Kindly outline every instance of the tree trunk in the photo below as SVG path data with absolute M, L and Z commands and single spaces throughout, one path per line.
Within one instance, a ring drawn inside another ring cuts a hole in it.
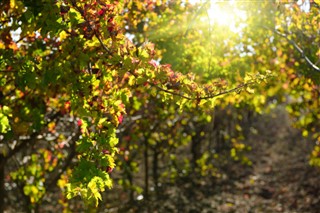
M 0 155 L 0 213 L 3 213 L 5 209 L 5 194 L 6 194 L 4 182 L 5 182 L 5 166 L 6 158 L 2 155 Z
M 133 187 L 133 177 L 131 173 L 128 173 L 128 178 L 130 186 L 129 196 L 130 202 L 133 202 L 134 200 L 134 191 L 132 187 Z
M 147 140 L 143 141 L 145 142 L 144 157 L 145 175 L 145 190 L 144 192 L 145 200 L 148 200 L 148 196 L 149 184 L 149 176 L 148 178 L 149 172 L 148 155 L 148 151 L 149 145 L 148 147 L 148 142 Z
M 197 163 L 198 160 L 201 156 L 201 140 L 202 138 L 200 132 L 201 134 L 201 128 L 199 131 L 197 128 L 196 133 L 192 138 L 191 146 L 192 160 L 192 170 L 195 171 L 198 166 Z
M 153 179 L 155 190 L 156 195 L 158 198 L 158 152 L 157 147 L 155 147 L 153 155 Z

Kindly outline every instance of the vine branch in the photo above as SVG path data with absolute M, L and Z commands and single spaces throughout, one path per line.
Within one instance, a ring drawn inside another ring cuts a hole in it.
M 112 55 L 111 51 L 108 49 L 101 39 L 98 33 L 95 31 L 95 35 L 97 38 L 99 42 L 105 51 L 110 55 Z
M 241 84 L 231 89 L 225 90 L 218 93 L 205 96 L 201 97 L 197 97 L 195 98 L 191 97 L 178 93 L 172 91 L 167 89 L 165 89 L 155 84 L 151 83 L 149 84 L 152 86 L 161 91 L 171 94 L 175 96 L 179 96 L 188 100 L 203 100 L 212 98 L 220 96 L 226 94 L 239 91 L 240 90 L 249 86 L 250 85 L 255 84 L 255 82 L 253 81 L 249 81 L 249 82 Z
M 148 82 L 150 85 L 154 87 L 160 91 L 164 91 L 163 92 L 171 94 L 175 96 L 179 96 L 188 100 L 193 100 L 195 99 L 188 96 L 186 96 L 182 94 L 171 91 L 167 89 L 165 89 L 153 83 Z
M 285 38 L 288 42 L 294 46 L 294 47 L 302 56 L 307 62 L 311 68 L 313 68 L 315 71 L 320 72 L 320 68 L 313 63 L 309 58 L 310 57 L 307 57 L 302 48 L 300 48 L 298 44 L 296 42 L 289 38 L 287 34 L 282 33 L 275 29 L 271 29 L 273 32 L 280 36 Z M 269 29 L 270 31 L 270 28 Z

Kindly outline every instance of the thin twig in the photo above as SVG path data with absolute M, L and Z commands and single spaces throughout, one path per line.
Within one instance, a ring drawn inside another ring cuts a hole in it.
M 94 29 L 90 24 L 90 22 L 85 15 L 83 9 L 82 9 L 78 6 L 76 5 L 76 1 L 74 0 L 70 1 L 72 2 L 72 4 L 78 11 L 84 19 L 88 24 L 92 30 L 93 29 Z M 94 31 L 94 34 L 97 38 L 99 41 L 99 42 L 103 48 L 103 49 L 107 51 L 107 53 L 111 55 L 112 54 L 111 52 L 106 46 L 103 42 L 98 33 L 95 29 Z
M 297 43 L 289 38 L 287 34 L 284 34 L 275 29 L 271 29 L 274 32 L 278 35 L 280 35 L 280 36 L 285 38 L 288 42 L 292 44 L 294 47 L 302 56 L 312 68 L 316 71 L 320 72 L 320 68 L 315 65 L 306 55 L 302 49 L 302 48 L 299 47 Z M 270 30 L 270 28 L 268 28 L 269 30 Z
M 39 132 L 35 131 L 37 132 L 33 132 L 30 136 L 29 134 L 29 138 L 25 140 L 22 140 L 20 144 L 19 144 L 9 151 L 6 157 L 8 159 L 15 155 L 17 153 L 21 150 L 25 148 L 28 144 L 33 144 L 37 138 L 37 137 L 41 132 L 41 131 Z M 62 114 L 59 112 L 57 112 L 53 114 L 47 120 L 44 125 L 44 126 L 48 125 L 49 121 L 49 120 L 53 120 Z
M 168 90 L 158 86 L 158 85 L 151 83 L 148 82 L 150 85 L 161 91 L 171 94 L 175 96 L 179 96 L 188 100 L 195 100 L 192 98 L 179 93 L 176 93 L 172 91 Z
M 253 81 L 250 82 L 238 85 L 237 87 L 227 90 L 219 92 L 220 93 L 210 95 L 208 96 L 197 98 L 201 100 L 202 99 L 208 99 L 220 96 L 226 94 L 239 91 L 240 90 L 243 88 L 248 87 L 250 85 L 255 84 L 255 82 Z
M 77 140 L 79 140 L 80 135 L 80 133 L 79 129 L 76 133 L 76 134 L 71 140 L 71 145 L 69 151 L 68 149 L 68 153 L 69 153 L 61 167 L 56 169 L 59 172 L 54 175 L 52 173 L 51 177 L 50 175 L 51 179 L 46 181 L 48 183 L 46 186 L 46 188 L 50 188 L 57 183 L 57 182 L 61 176 L 66 170 L 70 165 L 73 159 L 76 154 L 76 144 Z
M 254 81 L 250 81 L 250 82 L 238 85 L 237 87 L 227 90 L 222 91 L 218 93 L 206 96 L 193 98 L 188 96 L 186 96 L 182 94 L 174 92 L 170 90 L 165 89 L 156 85 L 152 83 L 148 83 L 152 86 L 156 88 L 161 91 L 171 94 L 175 96 L 179 96 L 188 100 L 203 100 L 212 98 L 220 96 L 226 94 L 238 91 L 255 83 Z
M 97 32 L 95 32 L 95 35 L 99 41 L 104 50 L 106 50 L 108 54 L 112 55 L 111 51 L 107 48 L 101 39 Z

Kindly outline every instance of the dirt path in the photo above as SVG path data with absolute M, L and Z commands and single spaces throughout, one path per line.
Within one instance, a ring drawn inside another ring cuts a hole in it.
M 217 208 L 218 212 L 268 212 L 273 213 L 277 212 L 300 213 L 316 213 L 320 212 L 319 170 L 308 166 L 308 157 L 312 149 L 312 143 L 300 136 L 301 134 L 290 126 L 290 122 L 285 112 L 277 110 L 273 114 L 264 116 L 257 120 L 253 127 L 259 133 L 250 135 L 248 143 L 252 146 L 252 151 L 249 156 L 253 163 L 250 175 L 240 180 L 235 183 L 236 189 L 221 193 L 222 197 L 226 197 L 229 202 L 226 202 Z
M 178 181 L 175 185 L 171 185 L 163 187 L 160 198 L 147 202 L 135 203 L 135 208 L 130 212 L 186 212 L 195 213 L 199 212 L 207 213 L 275 213 L 279 212 L 286 213 L 320 213 L 320 174 L 319 169 L 308 166 L 308 158 L 313 146 L 312 141 L 304 139 L 298 131 L 290 126 L 290 121 L 283 109 L 278 109 L 269 115 L 265 115 L 258 118 L 252 125 L 251 130 L 246 143 L 252 147 L 252 151 L 247 155 L 253 163 L 251 167 L 245 166 L 231 165 L 235 167 L 225 180 L 215 180 L 209 177 L 203 179 L 191 178 Z

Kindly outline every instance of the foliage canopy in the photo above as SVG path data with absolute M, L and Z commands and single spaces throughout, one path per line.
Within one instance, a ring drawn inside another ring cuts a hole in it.
M 219 115 L 214 113 L 225 110 L 232 105 L 235 109 L 229 116 L 241 120 L 243 111 L 267 112 L 271 108 L 284 103 L 288 111 L 296 119 L 296 126 L 302 129 L 304 136 L 310 136 L 316 145 L 310 161 L 313 165 L 320 165 L 319 131 L 320 107 L 320 70 L 319 1 L 312 1 L 309 11 L 303 11 L 296 2 L 289 3 L 264 1 L 260 4 L 237 2 L 214 2 L 190 3 L 186 1 L 167 1 L 59 0 L 5 0 L 0 3 L 0 156 L 1 179 L 8 177 L 23 191 L 28 208 L 37 208 L 46 195 L 46 190 L 57 184 L 68 200 L 80 195 L 87 205 L 98 205 L 104 191 L 113 185 L 111 175 L 115 167 L 124 174 L 120 182 L 124 188 L 135 188 L 129 178 L 140 167 L 134 156 L 142 153 L 147 157 L 151 149 L 157 158 L 160 154 L 170 156 L 170 162 L 177 162 L 175 154 L 180 147 L 193 144 L 193 160 L 183 165 L 184 171 L 191 172 L 196 166 L 200 174 L 217 174 L 215 169 L 208 161 L 219 157 L 208 152 L 199 153 L 196 142 L 206 138 L 203 129 Z M 241 153 L 246 149 L 243 140 L 241 124 L 237 123 L 234 128 L 236 133 L 224 134 L 225 140 L 230 142 L 230 155 L 235 159 L 250 163 Z M 208 14 L 212 5 L 218 5 L 221 10 L 245 14 L 245 16 L 235 16 L 231 27 L 212 20 Z M 173 166 L 163 173 L 174 178 L 179 171 Z M 0 195 L 5 192 L 4 181 L 1 181 Z M 15 159 L 15 163 L 5 168 L 10 159 Z M 145 168 L 148 168 L 148 160 L 144 160 Z

